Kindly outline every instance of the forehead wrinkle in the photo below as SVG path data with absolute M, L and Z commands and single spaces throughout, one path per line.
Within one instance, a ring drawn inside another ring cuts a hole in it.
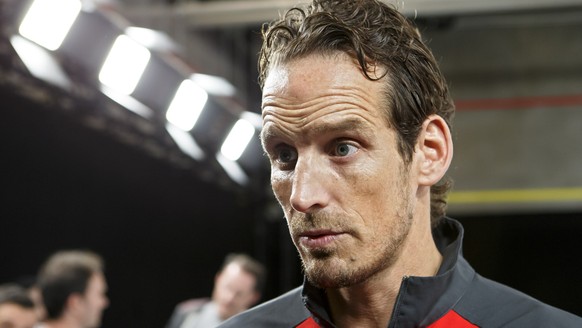
M 335 125 L 341 124 L 341 128 L 335 130 L 343 129 L 348 130 L 357 128 L 362 129 L 365 120 L 372 125 L 378 123 L 374 120 L 384 111 L 375 110 L 383 104 L 375 104 L 374 101 L 377 97 L 376 93 L 381 90 L 373 84 L 366 87 L 356 83 L 339 84 L 329 85 L 322 90 L 306 89 L 303 83 L 299 83 L 296 79 L 291 79 L 282 85 L 272 88 L 264 89 L 262 108 L 263 126 L 270 125 L 269 130 L 263 129 L 261 135 L 261 140 L 263 144 L 269 139 L 279 137 L 283 139 L 293 138 L 295 132 L 304 138 L 309 134 L 320 133 L 333 130 Z M 317 122 L 321 122 L 320 118 L 330 114 L 344 112 L 341 116 L 352 115 L 361 118 L 342 123 L 325 124 L 319 127 Z M 374 83 L 380 83 L 376 81 L 368 81 Z M 366 117 L 371 113 L 373 117 Z M 363 112 L 369 113 L 363 116 Z M 314 120 L 313 116 L 317 116 Z
M 366 104 L 367 106 L 374 107 L 378 105 L 370 102 L 370 100 L 375 98 L 375 94 L 376 88 L 372 87 L 368 88 L 364 88 L 357 84 L 355 85 L 349 85 L 351 86 L 344 85 L 340 86 L 336 86 L 331 89 L 333 91 L 329 94 L 334 97 L 337 94 L 343 98 L 352 99 L 354 100 L 348 101 L 346 103 L 356 103 L 359 101 L 363 102 L 357 106 L 366 110 L 362 105 L 362 104 Z
M 260 139 L 264 149 L 267 142 L 272 139 L 277 138 L 286 138 L 291 139 L 292 132 L 280 125 L 272 124 L 268 125 L 269 120 L 264 121 L 264 126 L 262 130 L 261 129 Z
M 334 109 L 331 108 L 338 106 L 331 101 L 323 100 L 320 97 L 306 102 L 298 103 L 282 99 L 283 101 L 265 101 L 262 115 L 263 119 L 263 126 L 268 122 L 272 122 L 277 125 L 288 125 L 287 129 L 290 133 L 294 130 L 301 130 L 317 119 L 312 117 L 328 114 L 324 110 L 330 111 Z
M 270 120 L 265 121 L 265 126 L 269 121 L 273 122 L 266 128 L 262 129 L 261 134 L 261 141 L 264 147 L 268 139 L 277 138 L 292 140 L 297 143 L 302 143 L 306 140 L 312 140 L 316 135 L 338 134 L 340 133 L 348 135 L 355 133 L 360 136 L 368 139 L 372 138 L 374 131 L 374 126 L 373 122 L 355 113 L 350 113 L 354 116 L 344 120 L 328 121 L 312 121 L 300 128 L 295 129 L 291 129 L 283 125 L 277 124 Z
M 286 122 L 290 122 L 283 117 L 286 116 L 291 119 L 296 117 L 305 116 L 304 121 L 312 115 L 319 113 L 320 110 L 325 109 L 339 108 L 337 111 L 353 109 L 361 109 L 369 113 L 382 104 L 374 104 L 368 100 L 373 99 L 373 95 L 364 89 L 356 90 L 360 88 L 348 87 L 340 87 L 331 90 L 330 92 L 313 96 L 309 99 L 299 102 L 293 99 L 298 97 L 265 96 L 262 105 L 262 116 L 264 120 L 268 115 L 272 115 Z M 364 95 L 360 95 L 357 91 L 364 93 Z M 305 117 L 306 112 L 312 112 Z

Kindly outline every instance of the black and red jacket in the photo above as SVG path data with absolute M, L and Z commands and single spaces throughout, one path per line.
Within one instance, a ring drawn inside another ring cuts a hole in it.
M 460 223 L 450 218 L 444 218 L 437 228 L 432 231 L 437 246 L 444 258 L 437 275 L 432 277 L 404 277 L 399 292 L 388 327 L 393 328 L 417 327 L 440 328 L 495 327 L 514 327 L 518 328 L 545 327 L 582 327 L 582 318 L 545 304 L 531 297 L 511 288 L 480 276 L 462 256 L 462 247 L 463 229 Z M 278 327 L 314 328 L 323 327 L 335 327 L 331 319 L 324 291 L 313 286 L 306 281 L 303 285 L 285 294 L 236 316 L 219 326 L 222 328 L 235 327 L 271 328 Z

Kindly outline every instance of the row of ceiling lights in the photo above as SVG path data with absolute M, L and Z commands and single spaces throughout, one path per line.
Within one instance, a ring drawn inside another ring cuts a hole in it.
M 71 0 L 33 0 L 23 13 L 22 18 L 18 23 L 17 34 L 11 37 L 11 43 L 30 72 L 37 77 L 66 89 L 71 84 L 54 54 L 58 54 L 79 63 L 90 72 L 94 71 L 101 91 L 124 107 L 146 119 L 164 118 L 166 130 L 183 152 L 197 160 L 202 160 L 209 153 L 214 153 L 217 160 L 233 180 L 243 184 L 248 183 L 248 177 L 237 163 L 251 142 L 258 142 L 256 136 L 261 126 L 260 115 L 243 110 L 234 99 L 236 89 L 223 78 L 191 72 L 187 64 L 174 55 L 172 41 L 160 32 L 143 28 L 132 27 L 116 13 L 101 9 L 91 1 Z M 206 117 L 207 121 L 201 122 L 200 117 Z M 199 145 L 200 140 L 207 141 Z

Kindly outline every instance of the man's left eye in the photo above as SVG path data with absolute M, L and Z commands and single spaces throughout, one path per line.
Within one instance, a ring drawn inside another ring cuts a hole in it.
M 350 144 L 346 143 L 340 143 L 335 146 L 334 153 L 333 155 L 337 156 L 341 156 L 341 157 L 350 155 L 355 153 L 358 149 L 358 148 Z

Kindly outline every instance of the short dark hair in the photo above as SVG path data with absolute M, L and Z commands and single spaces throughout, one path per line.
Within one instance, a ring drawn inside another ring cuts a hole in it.
M 90 251 L 82 250 L 68 250 L 66 251 L 60 251 L 50 256 L 41 269 L 38 278 L 38 285 L 41 291 L 42 297 L 46 310 L 48 319 L 56 319 L 60 317 L 64 311 L 66 302 L 69 296 L 76 293 L 81 295 L 85 293 L 88 283 L 93 274 L 103 272 L 103 259 L 98 255 Z
M 250 273 L 255 279 L 255 291 L 262 293 L 266 282 L 266 269 L 263 264 L 256 260 L 250 256 L 242 253 L 231 253 L 226 256 L 224 261 L 220 269 L 222 271 L 230 264 L 234 263 L 238 265 L 246 272 Z
M 0 305 L 5 304 L 13 304 L 29 309 L 34 309 L 34 304 L 31 298 L 28 294 L 26 289 L 16 284 L 8 284 L 0 285 Z
M 379 80 L 385 77 L 385 113 L 387 124 L 396 130 L 398 137 L 398 149 L 406 165 L 410 164 L 416 143 L 424 120 L 432 114 L 437 114 L 445 120 L 450 128 L 454 114 L 454 105 L 445 80 L 432 53 L 422 40 L 419 31 L 410 20 L 402 15 L 396 8 L 376 0 L 315 0 L 305 8 L 292 8 L 278 20 L 263 26 L 263 44 L 259 56 L 259 82 L 262 88 L 270 69 L 280 63 L 286 63 L 312 54 L 329 55 L 339 52 L 346 53 L 357 61 L 364 75 L 371 80 Z M 451 186 L 451 181 L 447 178 L 431 188 L 431 217 L 434 225 L 446 213 L 446 196 Z M 376 76 L 376 67 L 386 68 L 382 76 Z

